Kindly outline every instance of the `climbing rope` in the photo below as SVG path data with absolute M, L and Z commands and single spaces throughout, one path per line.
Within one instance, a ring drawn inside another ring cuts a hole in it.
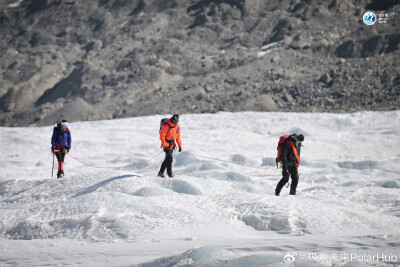
M 265 167 L 263 167 L 248 165 L 235 162 L 224 160 L 213 158 L 202 156 L 197 155 L 185 152 L 180 152 L 180 153 L 192 156 L 209 160 L 222 162 L 232 164 L 239 165 L 244 167 L 251 168 L 269 170 L 275 170 L 275 168 Z M 68 152 L 67 156 L 68 155 L 73 159 L 87 166 L 95 168 L 123 168 L 136 166 L 145 164 L 158 157 L 164 151 L 162 151 L 150 159 L 140 163 L 123 166 L 105 166 L 107 167 L 101 166 L 95 166 L 84 162 L 76 158 L 70 154 Z
M 85 165 L 95 168 L 124 168 L 136 166 L 145 164 L 158 157 L 163 151 L 162 151 L 150 159 L 146 161 L 140 163 L 128 165 L 122 166 L 112 166 L 114 167 L 108 166 L 109 167 L 96 166 L 86 163 L 74 157 L 68 153 L 67 155 L 68 155 L 75 160 Z
M 275 170 L 275 168 L 264 167 L 254 166 L 243 164 L 235 162 L 223 160 L 212 158 L 196 155 L 189 153 L 185 152 L 181 152 L 181 153 L 189 155 L 195 157 L 206 159 L 210 160 L 223 162 L 226 163 L 238 165 L 250 168 L 263 169 L 268 169 Z

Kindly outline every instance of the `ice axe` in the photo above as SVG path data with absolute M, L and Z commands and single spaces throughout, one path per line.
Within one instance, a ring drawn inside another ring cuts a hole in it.
M 51 180 L 53 178 L 54 164 L 54 158 L 55 156 L 53 152 L 53 162 L 52 169 Z

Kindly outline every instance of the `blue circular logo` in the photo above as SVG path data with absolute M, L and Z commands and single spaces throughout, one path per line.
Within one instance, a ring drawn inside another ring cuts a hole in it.
M 363 22 L 367 25 L 373 25 L 376 21 L 377 18 L 374 12 L 368 11 L 370 12 L 366 12 L 363 16 Z

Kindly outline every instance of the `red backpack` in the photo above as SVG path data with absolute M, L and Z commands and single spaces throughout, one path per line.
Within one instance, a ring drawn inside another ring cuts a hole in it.
M 282 153 L 282 149 L 283 145 L 285 142 L 289 137 L 288 135 L 285 135 L 281 136 L 278 143 L 277 151 L 276 164 L 278 169 L 278 162 L 282 162 L 281 153 Z

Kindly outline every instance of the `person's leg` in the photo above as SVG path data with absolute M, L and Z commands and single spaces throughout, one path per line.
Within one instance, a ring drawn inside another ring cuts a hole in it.
M 61 163 L 60 161 L 61 167 L 61 172 L 64 176 L 64 165 L 65 153 L 64 152 L 60 152 L 61 154 Z
M 289 172 L 288 172 L 285 170 L 282 171 L 282 176 L 283 176 L 281 180 L 279 181 L 275 190 L 275 194 L 278 195 L 279 195 L 283 187 L 289 180 Z
M 291 185 L 290 194 L 292 195 L 296 195 L 296 191 L 299 179 L 298 172 L 297 168 L 294 166 L 295 167 L 291 167 L 291 171 L 290 169 L 292 182 Z
M 163 161 L 159 171 L 159 173 L 163 173 L 162 174 L 165 172 L 166 166 L 167 156 L 167 152 L 164 160 L 165 161 Z
M 166 160 L 167 160 L 166 164 L 167 168 L 167 173 L 169 176 L 173 176 L 172 170 L 173 156 L 173 151 L 171 148 L 166 155 Z
M 172 151 L 173 150 L 169 149 L 164 153 L 166 153 L 165 158 L 162 164 L 159 172 L 162 173 L 164 173 L 166 168 L 168 168 L 169 164 L 169 163 L 172 159 L 171 160 L 172 156 Z M 172 162 L 171 163 L 172 165 Z
M 56 152 L 55 154 L 57 158 L 58 164 L 58 168 L 57 177 L 59 177 L 62 169 L 62 164 L 61 164 L 63 160 L 62 157 L 62 156 L 60 151 Z

